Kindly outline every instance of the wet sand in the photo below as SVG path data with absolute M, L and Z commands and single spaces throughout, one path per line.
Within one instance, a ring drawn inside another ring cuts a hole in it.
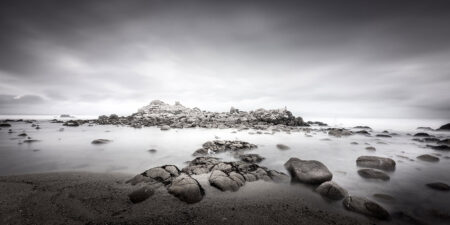
M 155 194 L 145 201 L 137 204 L 131 203 L 127 195 L 138 188 L 124 182 L 135 175 L 124 174 L 107 174 L 76 172 L 58 173 L 32 174 L 0 177 L 0 224 L 306 224 L 381 224 L 381 221 L 341 210 L 323 208 L 308 200 L 310 193 L 304 193 L 291 184 L 282 185 L 261 181 L 248 183 L 237 192 L 221 192 L 207 184 L 206 176 L 196 177 L 205 189 L 206 195 L 200 203 L 188 204 L 179 200 L 168 193 L 163 187 L 156 190 Z

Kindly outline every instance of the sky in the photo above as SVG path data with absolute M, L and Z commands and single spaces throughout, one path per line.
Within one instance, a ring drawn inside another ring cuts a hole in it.
M 287 108 L 296 115 L 305 117 L 412 118 L 431 118 L 450 119 L 450 3 L 446 1 L 345 0 L 285 1 L 238 1 L 150 0 L 146 1 L 90 0 L 68 1 L 64 0 L 8 1 L 0 2 L 0 114 L 74 114 L 91 115 L 110 114 L 129 115 L 156 98 L 169 103 L 180 101 L 183 105 L 213 111 L 228 111 L 231 105 L 242 110 L 262 108 Z

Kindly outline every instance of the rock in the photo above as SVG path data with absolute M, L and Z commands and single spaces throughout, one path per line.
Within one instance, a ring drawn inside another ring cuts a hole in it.
M 372 130 L 372 128 L 368 126 L 356 126 L 353 128 L 358 129 L 367 129 Z
M 233 152 L 237 152 L 239 153 L 247 150 L 251 150 L 257 148 L 257 146 L 253 144 L 243 141 L 233 140 L 235 141 L 227 140 L 215 140 L 213 141 L 209 141 L 203 144 L 201 149 L 196 150 L 193 154 L 194 156 L 205 155 L 209 154 L 210 153 L 214 154 L 219 153 L 230 151 Z
M 367 136 L 370 136 L 370 133 L 368 131 L 364 130 L 362 130 L 358 131 L 354 132 L 354 133 Z
M 77 127 L 81 125 L 76 121 L 70 120 L 65 122 L 64 121 L 63 126 Z
M 439 158 L 428 154 L 423 154 L 425 155 L 421 155 L 415 158 L 422 160 L 422 161 L 433 162 L 438 162 L 439 160 Z
M 417 133 L 412 136 L 416 137 L 430 137 L 430 135 L 428 133 L 420 132 L 421 133 Z
M 179 171 L 177 167 L 172 165 L 167 165 L 165 166 L 152 168 L 146 171 L 141 175 L 143 175 L 152 179 L 153 180 L 160 182 L 164 184 L 169 184 L 172 180 L 173 178 L 178 176 L 179 175 Z
M 93 144 L 105 144 L 111 142 L 111 140 L 105 139 L 98 139 L 94 140 L 90 143 Z
M 395 198 L 393 196 L 385 194 L 377 193 L 372 196 L 382 201 L 390 202 L 394 202 L 395 200 Z
M 425 145 L 428 147 L 434 149 L 432 150 L 445 151 L 449 151 L 450 149 L 450 147 L 447 145 Z
M 372 179 L 378 179 L 386 181 L 390 179 L 390 177 L 385 173 L 381 171 L 373 169 L 360 169 L 359 171 L 358 169 L 358 174 L 363 177 L 365 178 Z
M 291 148 L 289 146 L 282 144 L 277 144 L 276 147 L 280 150 L 288 150 Z
M 387 134 L 377 134 L 376 137 L 390 138 L 392 138 L 392 136 Z
M 255 154 L 242 154 L 244 155 L 239 155 L 239 157 L 242 161 L 250 163 L 258 163 L 265 159 L 266 158 L 259 156 L 261 155 Z
M 364 167 L 379 169 L 388 171 L 392 171 L 395 170 L 395 165 L 396 165 L 395 161 L 389 158 L 380 157 L 374 156 L 361 156 L 356 159 L 357 166 Z
M 188 163 L 190 164 L 181 170 L 186 173 L 191 175 L 194 174 L 198 175 L 200 174 L 209 173 L 215 165 L 221 162 L 218 158 L 212 157 L 198 157 Z
M 311 125 L 324 126 L 328 126 L 328 124 L 318 121 L 308 121 L 307 124 Z
M 163 131 L 170 130 L 171 128 L 171 127 L 167 125 L 164 125 L 160 127 L 160 130 Z
M 338 200 L 342 199 L 348 195 L 348 192 L 343 188 L 336 183 L 332 181 L 328 181 L 321 184 L 321 185 L 316 188 L 316 192 L 329 199 L 334 200 Z
M 0 123 L 0 127 L 11 127 L 11 124 L 7 123 Z
M 354 134 L 351 131 L 343 128 L 330 128 L 328 132 L 328 135 L 337 137 L 348 136 Z
M 440 182 L 433 182 L 435 183 L 431 183 L 425 184 L 429 187 L 436 190 L 443 191 L 448 191 L 450 190 L 450 186 L 444 183 Z
M 148 152 L 152 153 L 156 153 L 158 151 L 155 149 L 149 149 Z
M 24 143 L 29 143 L 40 142 L 40 140 L 32 139 L 27 139 L 22 142 Z
M 441 126 L 438 130 L 450 130 L 450 123 L 448 123 L 446 124 Z
M 129 198 L 131 202 L 135 204 L 144 201 L 150 197 L 154 194 L 154 189 L 147 185 L 135 191 L 134 191 L 128 195 Z
M 25 137 L 28 135 L 26 133 L 22 133 L 17 136 Z
M 301 182 L 311 184 L 320 184 L 324 182 L 328 181 L 332 179 L 332 174 L 324 164 L 318 161 L 314 160 L 303 160 L 296 158 L 290 158 L 284 165 L 292 177 L 292 181 L 297 182 Z
M 182 174 L 175 178 L 172 182 L 167 188 L 168 192 L 183 201 L 189 203 L 194 203 L 198 202 L 202 200 L 205 194 L 204 190 L 197 180 L 193 179 L 193 178 L 186 174 L 182 173 Z
M 376 151 L 376 148 L 371 146 L 369 146 L 364 149 L 371 151 Z
M 351 142 L 350 144 L 354 145 L 358 145 L 358 142 Z
M 236 173 L 233 173 L 233 177 L 220 170 L 214 170 L 211 174 L 209 178 L 209 182 L 212 186 L 217 188 L 222 191 L 235 191 L 239 190 L 240 187 L 244 185 L 245 181 L 244 177 L 240 176 Z
M 450 139 L 443 139 L 441 140 L 440 140 L 436 143 L 439 145 L 450 145 Z
M 361 197 L 352 196 L 348 196 L 344 199 L 343 203 L 344 207 L 349 210 L 355 212 L 368 216 L 374 217 L 382 220 L 386 220 L 389 219 L 390 215 L 388 211 L 376 203 L 365 198 Z

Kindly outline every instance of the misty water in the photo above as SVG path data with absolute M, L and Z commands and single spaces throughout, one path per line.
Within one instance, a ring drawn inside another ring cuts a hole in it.
M 192 153 L 199 148 L 204 142 L 218 139 L 223 140 L 242 140 L 258 145 L 258 148 L 249 152 L 258 154 L 266 158 L 260 165 L 286 173 L 283 164 L 291 157 L 309 160 L 317 160 L 323 162 L 333 174 L 333 180 L 348 190 L 351 195 L 364 196 L 376 201 L 391 211 L 404 211 L 419 217 L 425 217 L 425 212 L 433 208 L 448 215 L 450 198 L 449 193 L 433 190 L 425 186 L 426 183 L 435 182 L 450 183 L 450 152 L 433 150 L 426 147 L 426 143 L 412 141 L 412 134 L 423 131 L 415 130 L 417 126 L 437 127 L 447 121 L 381 120 L 358 120 L 345 120 L 337 121 L 332 119 L 326 122 L 342 126 L 369 125 L 374 129 L 371 136 L 354 135 L 340 138 L 333 137 L 322 131 L 300 132 L 265 134 L 257 134 L 255 130 L 236 131 L 236 129 L 201 129 L 201 128 L 161 130 L 155 127 L 150 127 L 137 129 L 128 127 L 107 125 L 99 126 L 64 127 L 57 123 L 51 123 L 47 120 L 39 120 L 40 130 L 33 128 L 30 123 L 20 122 L 10 122 L 13 133 L 8 133 L 9 128 L 1 128 L 0 133 L 0 175 L 69 171 L 78 171 L 137 174 L 153 167 L 172 163 L 180 168 L 186 166 L 185 162 L 193 159 Z M 392 178 L 388 181 L 367 180 L 357 174 L 356 158 L 363 155 L 372 155 L 392 158 L 397 162 L 396 170 L 387 174 Z M 425 162 L 415 158 L 423 154 L 430 154 L 441 158 L 437 163 Z M 387 194 L 395 197 L 395 201 L 383 201 L 372 196 L 376 193 Z M 399 134 L 389 138 L 380 138 L 373 135 L 385 130 Z M 26 138 L 17 136 L 24 131 L 31 137 L 41 141 L 32 143 L 21 143 Z M 439 138 L 449 138 L 450 132 L 438 131 L 425 131 Z M 93 145 L 90 141 L 100 138 L 109 139 L 113 142 L 101 145 Z M 226 161 L 236 160 L 229 152 L 216 155 Z M 290 146 L 289 150 L 282 151 L 276 148 L 276 144 L 284 144 Z M 375 147 L 377 151 L 369 151 L 365 149 L 368 145 Z M 156 149 L 157 153 L 150 153 L 148 149 Z M 305 191 L 311 192 L 310 188 L 305 187 Z

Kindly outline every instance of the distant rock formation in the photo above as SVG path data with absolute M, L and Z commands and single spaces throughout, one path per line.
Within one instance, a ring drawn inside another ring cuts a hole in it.
M 119 117 L 114 114 L 110 116 L 99 116 L 97 123 L 102 124 L 129 125 L 134 127 L 153 126 L 169 126 L 172 128 L 187 128 L 192 127 L 215 128 L 238 128 L 247 127 L 259 129 L 265 129 L 273 125 L 296 126 L 309 126 L 302 118 L 293 116 L 291 112 L 286 109 L 271 109 L 273 110 L 259 109 L 248 112 L 242 111 L 231 107 L 230 112 L 217 112 L 203 111 L 198 108 L 188 108 L 177 102 L 173 105 L 171 105 L 159 100 L 153 100 L 150 104 L 139 109 L 138 112 L 126 117 Z

